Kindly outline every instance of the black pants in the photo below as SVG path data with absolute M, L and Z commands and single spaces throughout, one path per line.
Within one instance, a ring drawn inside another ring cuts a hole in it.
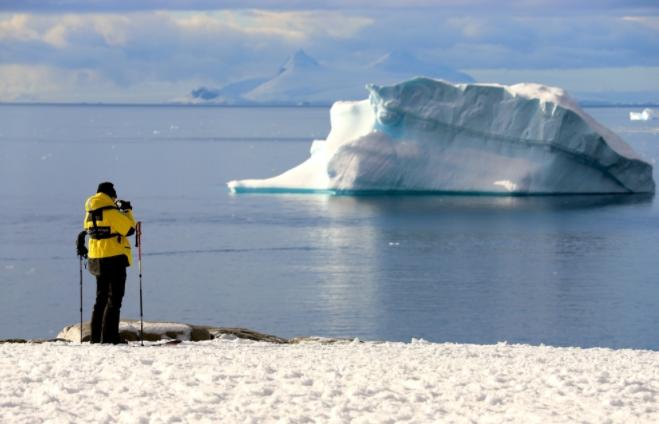
M 96 299 L 92 314 L 91 323 L 91 343 L 111 343 L 116 344 L 120 342 L 119 335 L 119 327 L 120 311 L 125 290 L 127 260 L 125 256 L 120 256 L 100 259 L 100 275 L 97 276 L 97 282 Z

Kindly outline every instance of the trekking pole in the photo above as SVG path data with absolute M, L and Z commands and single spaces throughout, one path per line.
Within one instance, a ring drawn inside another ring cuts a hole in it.
M 143 318 L 143 306 L 142 283 L 142 267 L 141 248 L 142 244 L 141 240 L 142 230 L 142 224 L 139 220 L 136 225 L 136 245 L 138 248 L 138 258 L 139 280 L 140 318 L 140 336 L 141 346 L 144 346 L 144 341 Z
M 79 256 L 80 268 L 80 342 L 82 345 L 83 337 L 83 256 Z
M 83 261 L 87 259 L 88 255 L 88 250 L 85 245 L 85 237 L 87 236 L 87 232 L 83 229 L 78 235 L 76 239 L 76 251 L 79 258 L 80 266 L 80 344 L 83 340 Z

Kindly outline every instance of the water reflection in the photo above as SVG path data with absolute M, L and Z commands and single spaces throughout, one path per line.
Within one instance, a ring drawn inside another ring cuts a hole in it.
M 452 195 L 380 195 L 358 196 L 317 196 L 326 199 L 335 208 L 345 208 L 349 210 L 355 207 L 367 207 L 387 212 L 422 214 L 446 211 L 464 212 L 473 211 L 507 211 L 520 212 L 585 209 L 622 205 L 643 205 L 651 207 L 653 203 L 654 194 L 634 194 L 632 195 L 567 195 L 545 196 L 474 196 Z
M 503 340 L 521 343 L 592 346 L 657 346 L 645 336 L 659 315 L 635 310 L 634 305 L 657 291 L 644 283 L 652 277 L 651 256 L 638 240 L 656 214 L 652 209 L 652 196 L 615 196 L 499 197 L 445 196 L 291 197 L 287 201 L 304 203 L 311 216 L 322 217 L 323 225 L 313 230 L 309 237 L 327 248 L 319 261 L 308 265 L 320 274 L 318 290 L 327 307 L 327 325 L 330 333 L 337 335 L 362 335 L 373 338 L 408 340 L 412 336 L 437 341 L 492 343 Z M 620 249 L 633 249 L 624 255 L 635 260 L 624 264 L 619 261 Z

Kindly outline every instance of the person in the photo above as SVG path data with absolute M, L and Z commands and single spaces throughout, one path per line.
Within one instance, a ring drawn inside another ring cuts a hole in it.
M 127 201 L 117 200 L 117 195 L 114 186 L 111 182 L 103 182 L 98 185 L 97 193 L 88 198 L 85 204 L 85 216 L 83 226 L 89 236 L 88 263 L 88 269 L 96 278 L 97 284 L 96 297 L 91 319 L 91 343 L 108 343 L 117 344 L 121 342 L 119 335 L 119 325 L 120 311 L 125 290 L 126 274 L 126 268 L 132 264 L 131 246 L 128 237 L 135 232 L 136 222 L 133 216 L 131 203 Z

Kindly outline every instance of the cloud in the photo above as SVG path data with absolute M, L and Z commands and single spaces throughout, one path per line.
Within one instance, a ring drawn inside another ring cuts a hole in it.
M 220 33 L 227 31 L 232 31 L 250 36 L 271 37 L 278 37 L 298 42 L 303 42 L 308 39 L 319 37 L 338 38 L 349 38 L 353 36 L 363 28 L 373 23 L 373 19 L 357 16 L 350 16 L 337 12 L 277 12 L 258 10 L 250 10 L 246 11 L 221 11 L 202 13 L 182 13 L 160 12 L 160 15 L 169 17 L 181 30 L 193 32 Z
M 41 82 L 50 77 L 63 92 L 81 83 L 70 75 L 94 75 L 89 80 L 108 90 L 140 89 L 157 83 L 173 87 L 184 81 L 204 81 L 206 85 L 217 86 L 250 77 L 265 76 L 274 73 L 289 54 L 301 47 L 322 62 L 344 68 L 362 67 L 391 51 L 407 52 L 423 61 L 460 69 L 567 69 L 609 67 L 659 67 L 659 7 L 654 2 L 605 0 L 578 3 L 568 9 L 568 0 L 520 0 L 501 3 L 495 11 L 486 0 L 452 1 L 413 0 L 409 2 L 386 0 L 377 2 L 378 7 L 368 8 L 376 1 L 271 1 L 221 2 L 225 9 L 218 9 L 216 1 L 146 1 L 124 2 L 104 0 L 12 1 L 0 0 L 0 9 L 23 9 L 30 12 L 0 14 L 0 65 L 35 69 L 30 75 Z
M 492 70 L 472 70 L 482 81 L 500 81 L 504 83 L 513 83 L 523 81 L 525 77 L 532 76 L 533 80 L 547 84 L 559 86 L 578 91 L 621 91 L 619 85 L 619 79 L 625 79 L 629 81 L 624 90 L 629 91 L 642 91 L 646 89 L 659 92 L 659 80 L 655 77 L 659 71 L 659 67 L 631 67 L 629 68 L 594 68 L 572 69 L 550 69 L 534 70 L 524 69 L 512 70 L 508 69 Z
M 659 31 L 659 16 L 624 16 L 622 19 L 633 24 L 638 24 L 646 27 L 651 29 L 655 31 Z
M 99 89 L 99 82 L 103 85 L 107 84 L 95 71 L 86 69 L 72 71 L 59 69 L 47 66 L 0 65 L 0 98 L 4 100 L 37 100 L 56 97 L 64 92 L 73 93 L 73 89 L 77 89 L 81 87 L 95 87 Z
M 39 39 L 39 33 L 28 26 L 29 15 L 24 14 L 12 15 L 8 20 L 0 21 L 0 40 L 30 41 Z
M 480 10 L 489 13 L 499 13 L 545 11 L 554 11 L 568 15 L 577 12 L 587 12 L 607 10 L 632 9 L 655 10 L 659 7 L 655 0 L 587 0 L 576 2 L 572 0 L 512 0 L 492 2 L 491 0 L 222 0 L 134 0 L 130 1 L 120 0 L 0 0 L 0 10 L 42 12 L 105 12 L 128 11 L 183 10 L 202 11 L 237 9 L 286 10 L 374 10 L 391 9 L 408 10 L 413 8 L 420 9 L 442 9 L 446 11 L 460 11 L 470 13 Z
M 101 40 L 105 45 L 116 46 L 124 45 L 126 41 L 126 28 L 131 25 L 131 18 L 120 15 L 79 15 L 71 14 L 52 16 L 21 14 L 7 16 L 4 20 L 0 14 L 0 42 L 41 42 L 59 48 L 69 47 L 73 44 L 95 41 L 87 39 L 89 36 Z
M 123 85 L 119 84 L 93 69 L 66 69 L 52 66 L 38 65 L 0 65 L 0 101 L 11 101 L 32 102 L 36 101 L 61 102 L 123 102 L 142 103 L 167 101 L 177 98 L 190 91 L 190 87 L 194 87 L 206 84 L 204 80 L 192 78 L 181 79 L 176 81 L 153 80 L 143 81 L 138 85 Z
M 380 53 L 389 49 L 411 50 L 416 53 L 457 68 L 568 68 L 610 66 L 659 66 L 659 33 L 650 26 L 634 24 L 620 16 L 610 15 L 576 16 L 454 16 L 437 13 L 419 13 L 412 11 L 393 13 L 381 13 L 371 15 L 377 23 L 364 29 L 358 38 L 350 42 L 353 51 Z M 348 50 L 347 46 L 342 46 L 344 51 Z
M 50 65 L 62 68 L 92 68 L 119 83 L 129 82 L 133 77 L 173 79 L 195 76 L 213 77 L 218 81 L 249 71 L 248 67 L 263 67 L 267 62 L 272 69 L 292 51 L 300 47 L 309 47 L 319 39 L 331 40 L 349 38 L 373 22 L 368 18 L 347 16 L 335 11 L 325 12 L 223 11 L 219 12 L 143 12 L 127 14 L 0 15 L 0 64 Z

